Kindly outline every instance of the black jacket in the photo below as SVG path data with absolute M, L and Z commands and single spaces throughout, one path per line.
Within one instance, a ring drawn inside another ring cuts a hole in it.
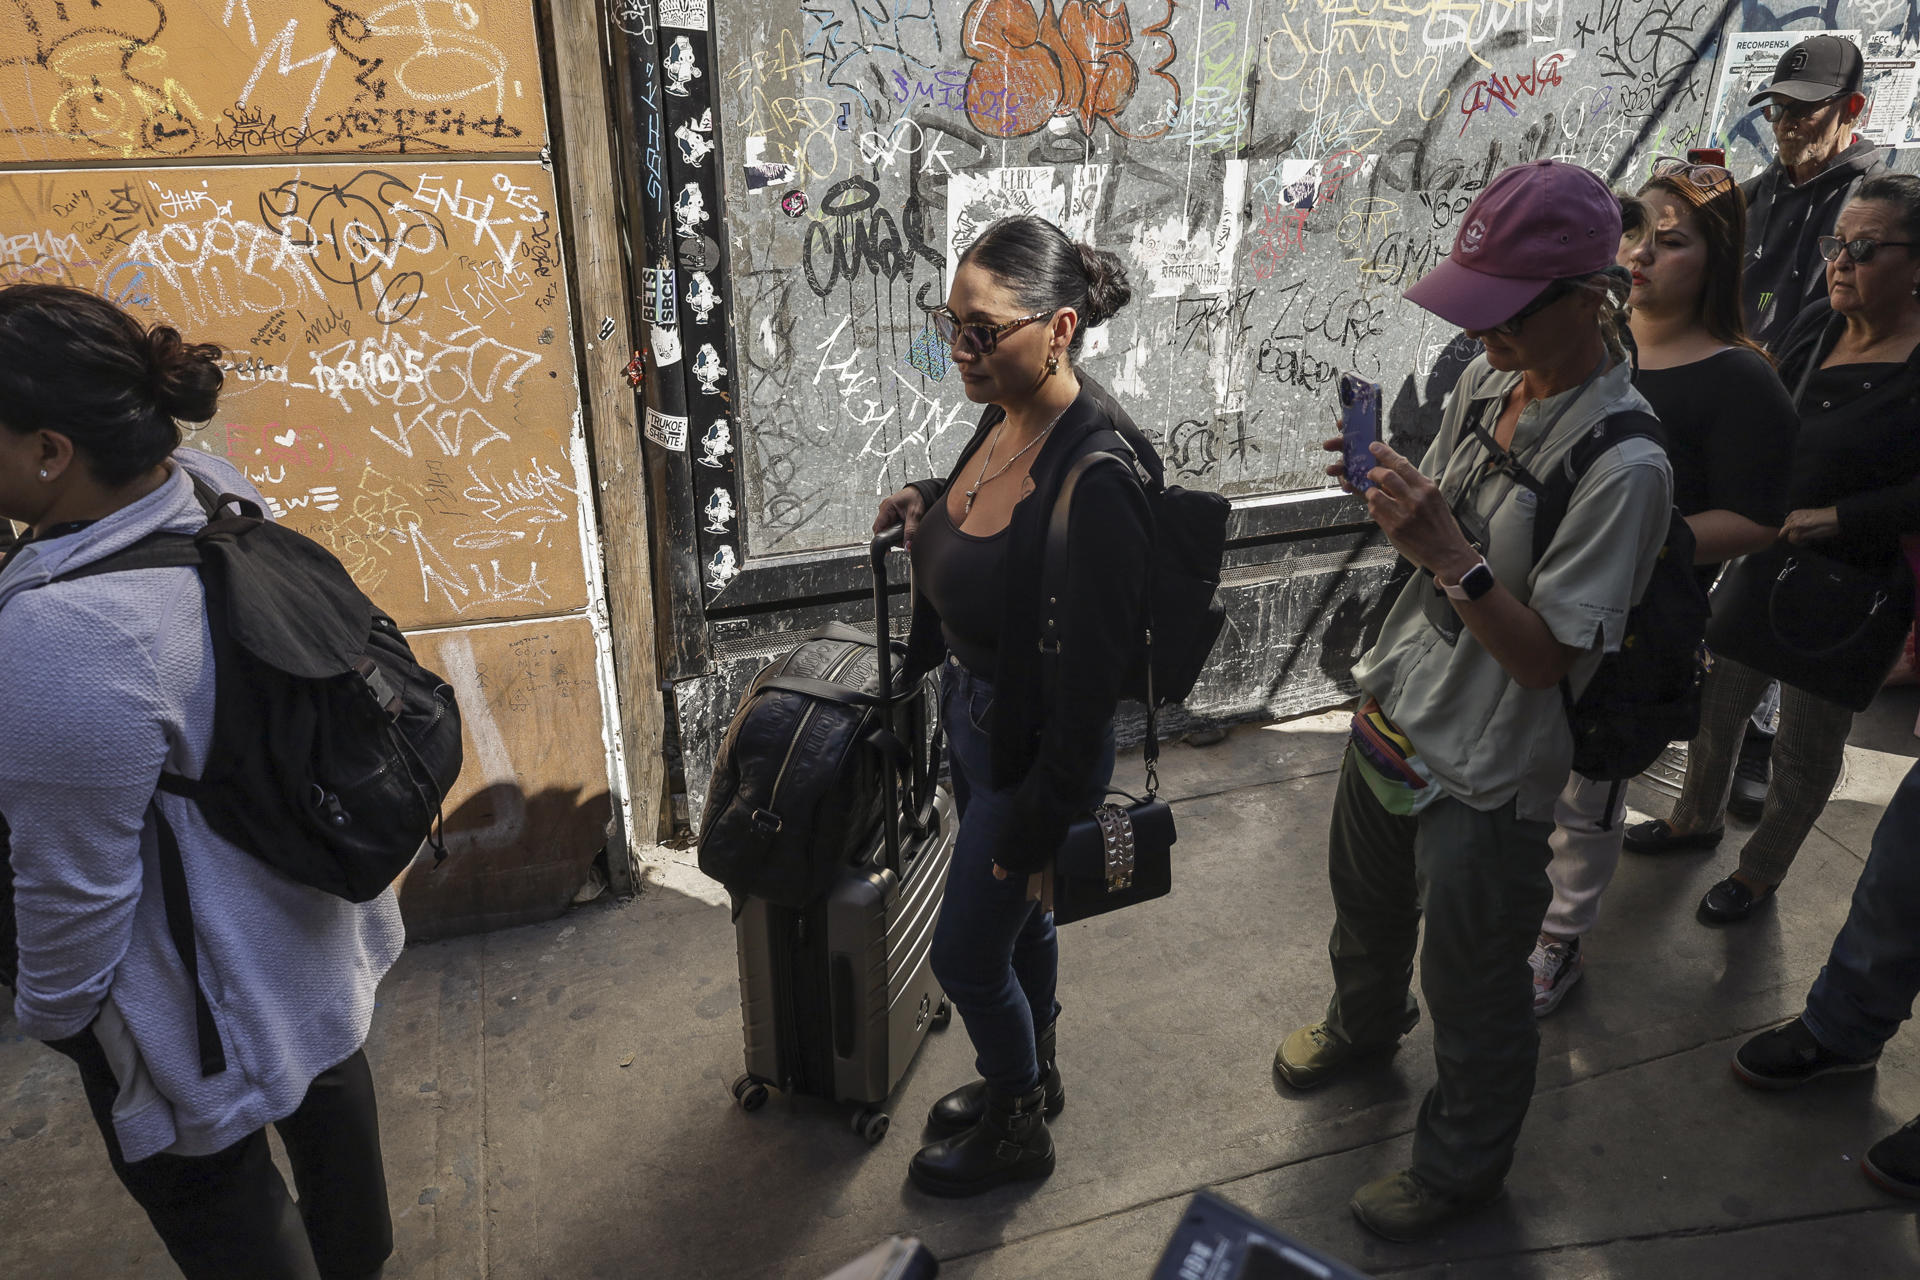
M 1816 549 L 1867 571 L 1890 571 L 1901 565 L 1901 536 L 1920 532 L 1920 347 L 1916 347 L 1898 373 L 1843 406 L 1827 411 L 1803 390 L 1809 375 L 1838 341 L 1845 320 L 1822 301 L 1809 308 L 1783 339 L 1779 365 L 1783 379 L 1793 389 L 1801 423 L 1795 445 L 1788 496 L 1790 509 L 1835 508 L 1840 530 L 1834 537 L 1814 545 Z
M 1120 467 L 1102 466 L 1087 472 L 1076 489 L 1069 540 L 1069 581 L 1055 687 L 1043 692 L 1040 650 L 1042 572 L 1047 526 L 1065 472 L 1084 453 L 1114 448 L 1116 431 L 1159 487 L 1164 469 L 1154 448 L 1108 391 L 1085 373 L 1077 373 L 1082 388 L 1031 465 L 1035 491 L 1015 506 L 1010 526 L 1005 602 L 995 670 L 989 675 L 995 692 L 991 724 L 992 786 L 1017 787 L 1015 831 L 1021 834 L 996 856 L 1009 871 L 1030 872 L 1047 866 L 1075 816 L 1104 743 L 1128 667 L 1138 651 L 1151 542 L 1151 517 L 1143 487 Z M 933 669 L 944 655 L 940 620 L 930 601 L 915 591 L 908 666 L 915 675 Z M 914 483 L 929 506 L 943 497 L 1004 412 L 989 405 L 948 479 Z
M 1866 140 L 1856 140 L 1804 186 L 1793 186 L 1778 160 L 1741 187 L 1747 203 L 1747 231 L 1743 289 L 1743 311 L 1750 335 L 1767 350 L 1777 353 L 1788 329 L 1805 308 L 1826 296 L 1824 265 L 1817 248 L 1818 237 L 1832 234 L 1839 211 L 1861 180 L 1890 168 L 1889 154 Z

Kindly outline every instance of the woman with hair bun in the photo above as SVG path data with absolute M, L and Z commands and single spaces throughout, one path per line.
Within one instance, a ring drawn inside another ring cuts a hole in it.
M 904 523 L 916 574 L 908 668 L 916 673 L 940 666 L 959 832 L 931 955 L 934 972 L 968 1028 L 981 1077 L 937 1101 L 928 1126 L 943 1137 L 913 1157 L 911 1181 L 932 1195 L 963 1196 L 1052 1172 L 1055 1152 L 1046 1123 L 1065 1103 L 1054 1055 L 1058 943 L 1043 878 L 1072 820 L 1102 801 L 1115 763 L 1113 717 L 1143 607 L 1151 524 L 1144 488 L 1116 467 L 1093 467 L 1076 485 L 1069 542 L 1070 596 L 1059 604 L 1063 648 L 1074 656 L 1044 681 L 1039 647 L 1046 529 L 1063 477 L 1078 458 L 1097 450 L 1130 452 L 1153 486 L 1162 483 L 1163 467 L 1153 447 L 1107 390 L 1074 366 L 1087 329 L 1105 323 L 1132 295 L 1117 257 L 1073 241 L 1051 223 L 1029 215 L 994 222 L 960 257 L 946 302 L 931 319 L 951 348 L 968 398 L 987 407 L 948 478 L 915 482 L 882 502 L 874 530 Z
M 207 522 L 193 481 L 266 505 L 233 466 L 182 445 L 178 422 L 212 418 L 222 383 L 219 347 L 185 343 L 170 326 L 147 327 L 102 298 L 61 286 L 21 285 L 0 289 L 0 519 L 24 522 L 28 533 L 0 565 L 0 646 L 9 664 L 0 688 L 0 835 L 10 832 L 12 889 L 0 941 L 18 930 L 14 1009 L 22 1031 L 74 1060 L 113 1168 L 188 1278 L 377 1277 L 392 1247 L 372 1080 L 363 1051 L 377 985 L 404 941 L 393 891 L 359 905 L 294 882 L 215 833 L 191 801 L 157 789 L 162 771 L 200 777 L 214 736 L 215 671 L 201 582 L 192 568 L 152 568 L 70 577 L 155 532 L 193 533 Z M 177 842 L 191 901 L 199 980 L 227 1062 L 210 1074 L 199 1053 L 195 987 L 169 931 L 158 853 L 163 830 Z M 264 1127 L 281 1132 L 300 1196 L 297 1208 L 273 1164 Z M 6 945 L 0 977 L 13 973 L 13 946 Z

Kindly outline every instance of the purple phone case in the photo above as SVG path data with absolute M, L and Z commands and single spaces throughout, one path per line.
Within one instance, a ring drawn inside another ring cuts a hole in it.
M 1359 491 L 1373 486 L 1368 474 L 1378 463 L 1369 451 L 1369 445 L 1378 440 L 1380 391 L 1377 385 L 1349 374 L 1342 374 L 1339 385 L 1339 393 L 1342 409 L 1342 434 L 1345 445 L 1343 455 L 1348 483 Z

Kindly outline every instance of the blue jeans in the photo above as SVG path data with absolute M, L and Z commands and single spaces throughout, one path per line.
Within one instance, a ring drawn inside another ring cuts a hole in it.
M 1827 963 L 1809 992 L 1803 1020 L 1824 1047 L 1851 1059 L 1875 1056 L 1912 1012 L 1913 1001 L 1920 990 L 1920 766 L 1917 762 L 1902 781 L 1874 833 L 1869 856 L 1854 892 L 1848 918 L 1834 941 Z
M 994 694 L 991 684 L 948 657 L 941 667 L 944 718 L 959 826 L 945 894 L 932 945 L 932 967 L 945 992 L 959 1013 L 976 1050 L 976 1068 L 991 1088 L 1007 1093 L 1028 1093 L 1040 1083 L 1035 1032 L 1057 1018 L 1058 941 L 1052 914 L 1027 896 L 1027 876 L 1012 873 L 1003 881 L 992 875 L 996 852 L 1021 836 L 1009 828 L 1015 790 L 991 787 L 990 728 Z M 1116 760 L 1110 724 L 1104 755 L 1084 799 L 1089 810 L 1103 798 Z

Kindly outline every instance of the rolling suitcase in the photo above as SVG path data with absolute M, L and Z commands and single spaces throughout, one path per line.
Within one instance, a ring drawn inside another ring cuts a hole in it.
M 763 1106 L 770 1087 L 853 1103 L 852 1128 L 872 1144 L 884 1137 L 890 1122 L 884 1104 L 912 1060 L 927 1031 L 947 1026 L 951 1011 L 931 971 L 931 944 L 958 826 L 950 793 L 937 783 L 938 696 L 930 676 L 913 689 L 897 692 L 885 715 L 896 737 L 905 743 L 905 755 L 880 771 L 879 821 L 851 859 L 836 868 L 823 895 L 805 906 L 790 909 L 749 895 L 736 917 L 746 1071 L 733 1085 L 734 1099 L 748 1112 Z M 893 689 L 894 649 L 888 633 L 885 557 L 900 538 L 897 529 L 876 539 L 872 549 L 876 622 L 875 652 L 878 689 Z M 907 787 L 908 810 L 902 813 L 902 768 L 922 785 Z

